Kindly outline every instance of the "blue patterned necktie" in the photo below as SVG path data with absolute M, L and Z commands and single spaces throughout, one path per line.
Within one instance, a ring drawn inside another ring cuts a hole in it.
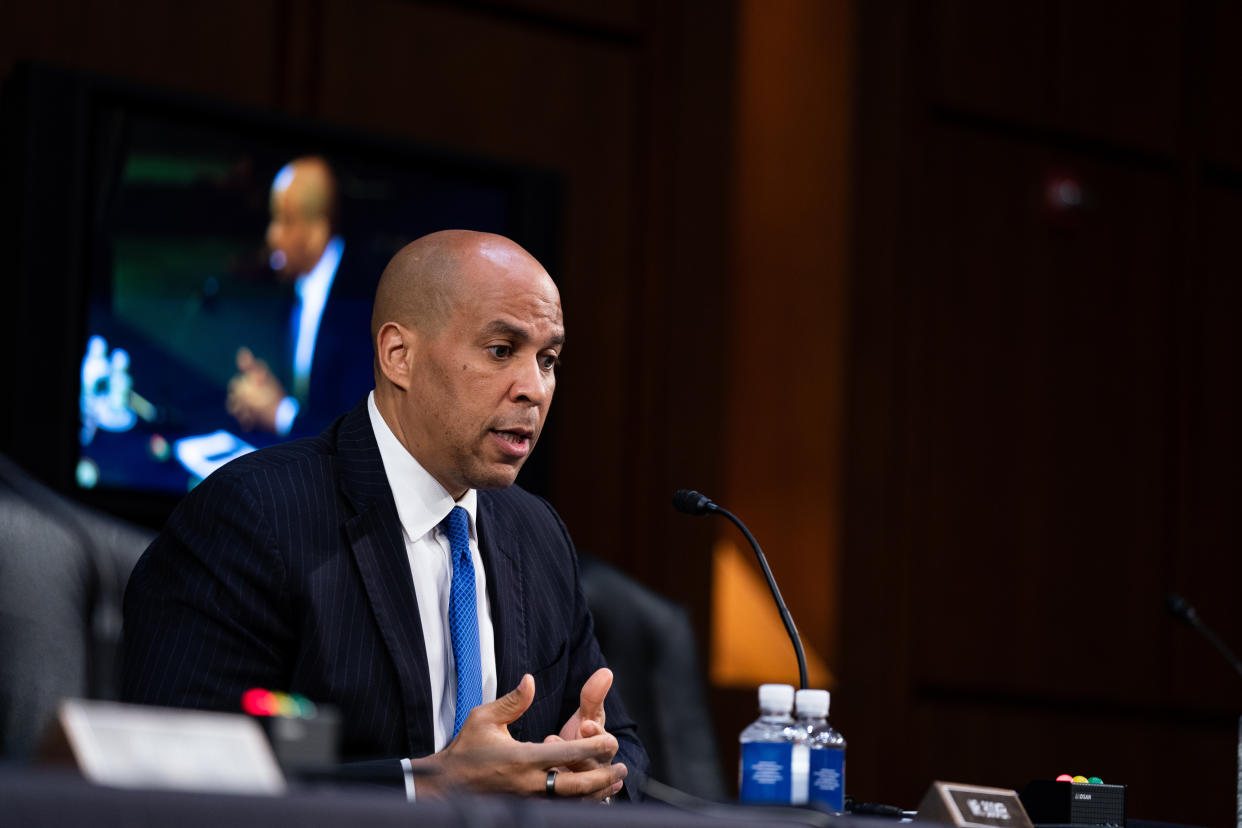
M 468 514 L 464 508 L 456 505 L 439 526 L 449 539 L 453 562 L 453 570 L 449 606 L 449 623 L 456 674 L 456 700 L 453 735 L 455 739 L 470 710 L 482 703 L 482 682 L 474 572 L 469 544 Z

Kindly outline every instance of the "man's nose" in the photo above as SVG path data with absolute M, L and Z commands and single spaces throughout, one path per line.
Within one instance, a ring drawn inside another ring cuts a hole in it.
M 535 405 L 545 404 L 550 397 L 555 385 L 555 373 L 543 370 L 541 356 L 537 355 L 532 358 L 518 360 L 514 367 L 515 374 L 511 390 L 512 397 L 516 400 L 529 402 Z

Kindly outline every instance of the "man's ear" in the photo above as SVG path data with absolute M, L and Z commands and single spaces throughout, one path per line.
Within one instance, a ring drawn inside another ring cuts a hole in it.
M 389 382 L 403 390 L 409 390 L 411 367 L 413 363 L 412 355 L 415 347 L 416 333 L 394 322 L 385 322 L 376 335 L 376 354 L 380 372 Z

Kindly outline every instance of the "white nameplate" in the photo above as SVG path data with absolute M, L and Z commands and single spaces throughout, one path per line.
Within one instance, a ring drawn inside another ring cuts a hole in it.
M 932 784 L 919 806 L 916 822 L 934 822 L 959 828 L 1032 828 L 1032 824 L 1016 792 L 1012 790 L 938 781 Z
M 82 700 L 64 700 L 60 706 L 57 723 L 77 765 L 86 778 L 98 784 L 127 788 L 149 788 L 249 794 L 282 794 L 285 790 L 285 781 L 262 730 L 254 720 L 240 714 L 184 710 Z

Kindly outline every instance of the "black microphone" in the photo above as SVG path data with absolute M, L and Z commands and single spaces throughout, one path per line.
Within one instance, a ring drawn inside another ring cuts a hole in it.
M 690 515 L 700 516 L 719 509 L 709 498 L 696 491 L 682 489 L 675 492 L 673 496 L 673 504 L 677 510 Z
M 751 545 L 764 574 L 796 653 L 799 668 L 800 686 L 803 690 L 808 688 L 806 660 L 803 647 L 791 616 L 781 595 L 767 561 L 756 540 L 744 524 L 732 513 L 716 504 L 709 498 L 696 491 L 682 489 L 675 492 L 672 499 L 673 505 L 677 510 L 690 515 L 702 516 L 711 513 L 717 513 L 729 519 L 743 534 Z
M 1186 622 L 1210 642 L 1238 674 L 1242 677 L 1242 663 L 1224 643 L 1216 633 L 1201 621 L 1194 607 L 1181 596 L 1175 593 L 1169 593 L 1165 599 L 1166 608 L 1176 617 Z

